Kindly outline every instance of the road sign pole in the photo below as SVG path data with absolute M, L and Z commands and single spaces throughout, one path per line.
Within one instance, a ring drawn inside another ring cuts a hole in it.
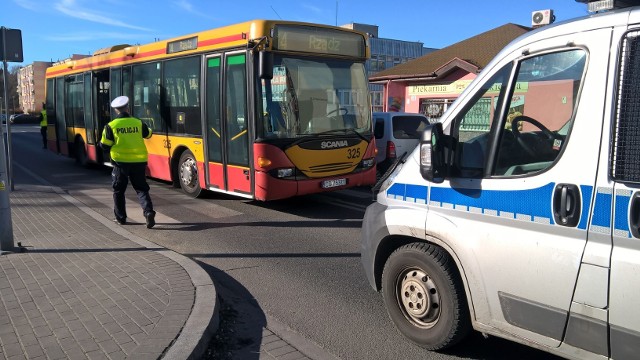
M 0 251 L 14 251 L 14 243 L 12 227 L 11 212 L 9 198 L 10 186 L 8 180 L 6 156 L 4 141 L 4 131 L 0 131 L 3 133 L 0 137 Z
M 11 212 L 9 198 L 9 194 L 11 187 L 7 170 L 7 161 L 4 131 L 0 128 L 0 132 L 2 136 L 0 136 L 0 251 L 5 251 L 10 252 L 14 251 L 14 243 L 12 227 Z M 2 39 L 3 46 L 2 50 L 4 71 L 3 75 L 4 91 L 5 110 L 8 106 L 7 91 L 8 74 L 7 71 L 6 50 L 6 41 L 5 33 L 6 29 L 2 26 Z M 6 120 L 8 126 L 9 119 L 7 115 Z

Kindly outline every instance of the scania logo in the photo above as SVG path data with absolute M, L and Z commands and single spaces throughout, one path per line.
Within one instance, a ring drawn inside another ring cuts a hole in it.
M 321 149 L 336 148 L 345 147 L 349 146 L 348 142 L 345 140 L 340 140 L 338 141 L 323 141 L 321 144 Z

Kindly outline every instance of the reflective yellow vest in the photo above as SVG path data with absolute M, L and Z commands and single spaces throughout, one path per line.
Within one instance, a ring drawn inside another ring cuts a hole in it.
M 43 109 L 41 112 L 42 121 L 41 119 L 40 124 L 41 127 L 46 127 L 47 125 L 47 114 L 46 110 Z
M 152 135 L 152 131 L 137 118 L 129 117 L 117 118 L 107 124 L 102 134 L 101 143 L 110 147 L 110 156 L 113 161 L 127 163 L 136 163 L 147 162 L 148 156 L 147 150 L 143 138 L 149 139 Z M 149 132 L 145 138 L 143 132 L 144 127 Z

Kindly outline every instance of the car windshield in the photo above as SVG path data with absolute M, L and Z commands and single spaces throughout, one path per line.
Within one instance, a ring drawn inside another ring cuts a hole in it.
M 298 138 L 302 136 L 325 133 L 354 133 L 363 134 L 371 131 L 371 118 L 365 69 L 364 64 L 347 61 L 285 57 L 275 55 L 272 80 L 261 80 L 262 98 L 263 129 L 261 138 Z

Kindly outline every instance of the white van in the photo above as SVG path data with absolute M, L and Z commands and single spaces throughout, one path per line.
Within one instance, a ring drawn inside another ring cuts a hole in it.
M 461 341 L 472 329 L 532 346 L 571 359 L 639 359 L 640 349 L 640 7 L 627 7 L 537 29 L 515 40 L 499 53 L 442 117 L 440 122 L 426 128 L 418 149 L 398 161 L 380 182 L 376 202 L 368 207 L 362 225 L 361 260 L 370 285 L 381 292 L 391 319 L 402 334 L 418 345 L 431 350 L 444 349 Z M 479 131 L 465 125 L 469 119 L 476 121 L 483 115 L 489 130 Z
M 392 112 L 374 112 L 372 116 L 374 124 L 374 132 L 377 152 L 376 157 L 376 164 L 379 174 L 383 174 L 396 159 L 406 153 L 411 153 L 418 144 L 422 133 L 429 123 L 429 119 L 424 115 L 416 113 Z

